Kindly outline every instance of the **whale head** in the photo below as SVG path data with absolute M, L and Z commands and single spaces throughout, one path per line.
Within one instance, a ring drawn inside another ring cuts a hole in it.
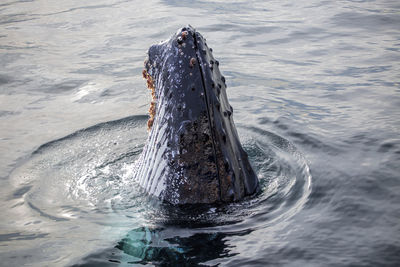
M 212 55 L 212 49 L 208 47 L 205 39 L 191 25 L 178 30 L 170 39 L 150 47 L 144 65 L 143 76 L 147 82 L 147 86 L 151 91 L 152 99 L 149 111 L 150 115 L 148 122 L 149 137 L 137 164 L 135 176 L 139 183 L 147 192 L 173 204 L 218 203 L 237 201 L 246 196 L 254 194 L 259 188 L 258 179 L 249 162 L 247 154 L 242 147 L 233 120 L 233 110 L 228 101 L 226 90 L 225 78 L 220 74 L 219 63 Z

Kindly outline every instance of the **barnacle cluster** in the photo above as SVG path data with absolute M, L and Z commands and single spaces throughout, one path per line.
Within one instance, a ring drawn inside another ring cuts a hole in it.
M 150 105 L 149 111 L 149 115 L 150 117 L 147 123 L 148 129 L 149 130 L 150 130 L 153 124 L 156 113 L 156 95 L 154 83 L 153 79 L 149 73 L 148 73 L 145 68 L 142 73 L 143 74 L 143 78 L 146 79 L 147 86 L 150 91 L 151 89 L 151 93 L 152 99 Z

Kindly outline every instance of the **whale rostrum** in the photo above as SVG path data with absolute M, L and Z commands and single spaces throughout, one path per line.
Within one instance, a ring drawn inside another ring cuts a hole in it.
M 219 62 L 212 56 L 212 49 L 208 47 L 205 39 L 191 25 L 178 30 L 169 40 L 150 46 L 144 65 L 143 76 L 147 82 L 147 86 L 151 91 L 152 99 L 149 111 L 150 115 L 148 122 L 149 137 L 142 153 L 136 163 L 135 177 L 139 183 L 148 193 L 173 204 L 218 203 L 237 201 L 246 196 L 256 193 L 259 189 L 258 179 L 249 162 L 247 154 L 242 147 L 233 120 L 233 110 L 228 101 L 225 80 L 219 70 Z

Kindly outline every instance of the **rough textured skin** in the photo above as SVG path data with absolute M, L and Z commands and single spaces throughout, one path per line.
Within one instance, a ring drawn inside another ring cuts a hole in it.
M 232 109 L 227 100 L 225 79 L 221 74 L 218 67 L 219 63 L 214 58 L 203 37 L 190 26 L 181 29 L 169 40 L 150 47 L 143 74 L 149 88 L 152 92 L 152 100 L 148 125 L 150 131 L 147 143 L 137 163 L 137 171 L 135 175 L 141 186 L 145 188 L 149 193 L 174 204 L 214 203 L 236 201 L 247 195 L 253 194 L 259 189 L 258 180 L 248 160 L 247 154 L 242 148 L 232 118 Z

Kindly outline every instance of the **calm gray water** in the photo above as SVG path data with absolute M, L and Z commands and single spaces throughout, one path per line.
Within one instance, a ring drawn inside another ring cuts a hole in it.
M 114 1 L 1 1 L 0 7 L 0 266 L 128 266 L 137 264 L 163 266 L 399 266 L 400 257 L 400 5 L 397 1 Z M 147 197 L 132 179 L 133 166 L 147 138 L 146 124 L 150 95 L 141 76 L 145 55 L 150 45 L 168 38 L 179 28 L 189 23 L 206 37 L 227 80 L 228 94 L 241 140 L 261 181 L 262 192 L 254 198 L 223 206 L 176 208 Z

